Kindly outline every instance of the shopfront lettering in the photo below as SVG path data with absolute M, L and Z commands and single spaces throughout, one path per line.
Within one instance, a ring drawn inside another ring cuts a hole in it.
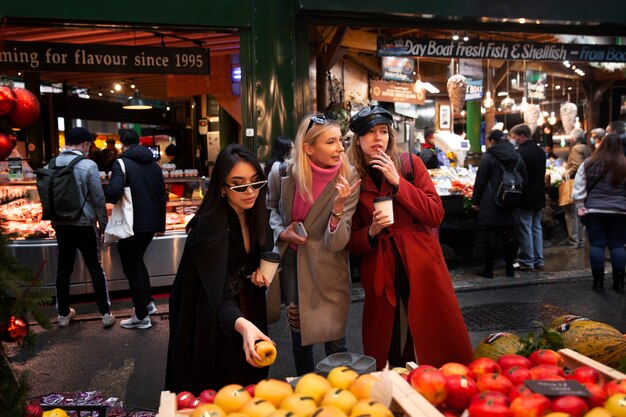
M 409 38 L 396 39 L 392 37 L 380 36 L 377 40 L 377 56 L 414 56 L 444 58 L 491 59 L 512 59 L 541 61 L 600 62 L 626 62 L 626 46 L 616 45 L 597 45 L 519 42 L 471 40 L 466 42 L 441 39 Z
M 209 50 L 202 48 L 136 47 L 112 45 L 80 44 L 49 43 L 4 41 L 4 50 L 0 52 L 0 69 L 18 70 L 23 69 L 36 69 L 44 71 L 110 72 L 205 75 L 209 75 Z

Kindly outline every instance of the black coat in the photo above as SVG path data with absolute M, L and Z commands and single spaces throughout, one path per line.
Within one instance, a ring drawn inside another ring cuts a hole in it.
M 106 202 L 114 204 L 120 199 L 124 192 L 124 187 L 128 186 L 131 190 L 133 205 L 133 229 L 135 233 L 146 232 L 163 232 L 165 228 L 165 217 L 167 196 L 161 168 L 152 158 L 152 152 L 146 147 L 139 145 L 134 145 L 125 150 L 120 156 L 124 161 L 126 172 L 126 183 L 118 159 L 114 162 L 108 187 L 105 193 Z
M 505 140 L 497 143 L 489 149 L 482 156 L 476 175 L 473 193 L 472 204 L 480 207 L 478 215 L 478 224 L 483 225 L 517 225 L 519 218 L 519 209 L 508 209 L 502 208 L 496 205 L 494 199 L 494 194 L 502 180 L 502 171 L 498 165 L 496 159 L 507 169 L 512 169 L 519 157 L 513 145 L 509 142 Z M 526 185 L 527 179 L 527 173 L 525 164 L 522 159 L 518 167 Z
M 538 210 L 544 208 L 546 203 L 545 192 L 545 184 L 546 158 L 544 150 L 537 145 L 534 141 L 528 140 L 519 146 L 518 151 L 525 163 L 528 174 L 528 180 L 523 190 L 521 208 L 529 210 Z
M 252 321 L 262 332 L 267 333 L 267 325 L 265 303 L 265 289 L 253 285 L 249 279 L 243 279 L 243 286 L 237 296 L 232 292 L 228 277 L 234 277 L 239 270 L 248 275 L 259 266 L 261 248 L 251 247 L 250 254 L 246 255 L 239 221 L 233 209 L 224 202 L 197 217 L 197 222 L 190 230 L 175 279 L 171 289 L 169 317 L 170 331 L 166 371 L 165 389 L 175 392 L 186 390 L 197 395 L 205 389 L 217 390 L 225 385 L 234 383 L 244 385 L 255 383 L 267 377 L 268 368 L 254 368 L 246 362 L 241 335 L 234 330 L 234 323 L 240 316 Z

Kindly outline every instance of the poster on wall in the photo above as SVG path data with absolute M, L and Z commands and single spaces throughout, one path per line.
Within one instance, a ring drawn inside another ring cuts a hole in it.
M 415 84 L 392 82 L 377 80 L 370 80 L 370 93 L 371 99 L 384 102 L 400 102 L 416 104 L 424 104 L 425 100 L 425 89 L 416 89 Z
M 530 99 L 545 99 L 545 85 L 547 81 L 547 73 L 539 71 L 527 70 L 526 72 L 527 92 L 526 96 Z
M 413 58 L 408 58 L 389 56 L 382 56 L 383 79 L 385 80 L 403 82 L 414 82 L 415 78 L 415 63 Z
M 480 100 L 483 95 L 483 69 L 481 60 L 465 59 L 459 59 L 459 70 L 462 75 L 466 77 L 467 83 L 465 101 Z

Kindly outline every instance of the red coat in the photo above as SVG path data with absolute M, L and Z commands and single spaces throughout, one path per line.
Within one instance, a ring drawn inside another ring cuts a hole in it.
M 377 246 L 373 249 L 368 242 L 368 229 L 372 221 L 373 201 L 375 197 L 392 195 L 393 187 L 384 179 L 379 192 L 370 176 L 363 178 L 358 206 L 353 218 L 353 226 L 349 248 L 354 254 L 362 255 L 361 279 L 365 294 L 362 329 L 364 353 L 375 358 L 379 369 L 385 366 L 391 341 L 396 299 L 394 287 L 395 258 L 389 236 L 393 237 L 407 272 L 410 285 L 410 291 L 407 311 L 409 326 L 413 339 L 418 362 L 438 367 L 447 362 L 469 363 L 472 359 L 472 347 L 444 259 L 438 239 L 432 229 L 439 225 L 444 215 L 443 206 L 427 170 L 420 159 L 412 155 L 414 168 L 414 185 L 401 178 L 397 194 L 393 195 L 394 213 L 394 225 L 384 229 L 378 236 Z

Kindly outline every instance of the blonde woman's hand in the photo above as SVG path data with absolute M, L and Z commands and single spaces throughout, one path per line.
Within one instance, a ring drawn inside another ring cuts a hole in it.
M 243 343 L 243 349 L 246 356 L 246 361 L 254 367 L 260 367 L 255 362 L 253 358 L 256 358 L 256 360 L 261 361 L 262 359 L 256 351 L 255 346 L 256 342 L 260 340 L 265 340 L 269 342 L 274 343 L 272 340 L 261 331 L 250 321 L 240 316 L 235 322 L 235 330 L 242 335 Z
M 381 230 L 393 224 L 393 222 L 388 214 L 384 214 L 382 210 L 376 210 L 373 212 L 372 223 L 369 228 L 369 236 L 373 237 L 379 234 Z
M 286 242 L 298 245 L 306 244 L 307 238 L 301 236 L 296 233 L 294 228 L 297 222 L 293 221 L 279 236 L 280 239 Z
M 380 151 L 377 155 L 373 155 L 370 164 L 376 169 L 382 172 L 387 181 L 394 187 L 398 187 L 400 180 L 400 176 L 392 159 L 384 152 Z
M 338 212 L 343 211 L 345 200 L 360 186 L 361 180 L 356 181 L 351 187 L 346 178 L 341 175 L 338 175 L 338 178 L 335 184 L 335 188 L 337 191 L 337 195 L 334 201 L 333 211 Z

